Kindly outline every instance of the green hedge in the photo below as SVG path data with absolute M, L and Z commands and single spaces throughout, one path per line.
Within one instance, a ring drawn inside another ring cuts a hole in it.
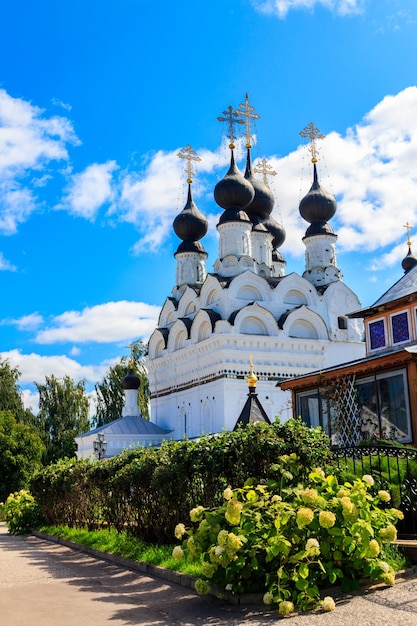
M 93 528 L 101 525 L 127 530 L 145 540 L 171 544 L 176 524 L 188 518 L 190 510 L 197 504 L 207 507 L 219 506 L 225 486 L 241 487 L 249 477 L 261 481 L 269 477 L 280 456 L 296 452 L 300 462 L 300 480 L 316 466 L 324 466 L 330 459 L 329 440 L 321 430 L 309 428 L 300 420 L 291 419 L 284 424 L 275 423 L 270 426 L 258 423 L 236 431 L 201 437 L 197 440 L 167 441 L 158 449 L 142 448 L 126 452 L 114 458 L 102 461 L 64 460 L 45 468 L 33 479 L 31 490 L 48 525 L 63 525 Z

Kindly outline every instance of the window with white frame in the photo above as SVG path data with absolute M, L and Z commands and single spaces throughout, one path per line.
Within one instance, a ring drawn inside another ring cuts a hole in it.
M 405 442 L 412 440 L 411 431 L 407 378 L 407 373 L 405 369 L 387 373 L 383 373 L 356 381 L 357 397 L 361 415 L 361 428 L 363 436 L 368 437 L 375 435 Z
M 409 319 L 407 310 L 399 313 L 391 315 L 391 322 L 392 338 L 393 344 L 396 344 L 408 342 L 410 338 Z
M 384 318 L 383 318 L 373 321 L 368 324 L 369 338 L 369 344 L 370 350 L 376 350 L 384 347 L 387 345 L 386 338 L 385 322 Z

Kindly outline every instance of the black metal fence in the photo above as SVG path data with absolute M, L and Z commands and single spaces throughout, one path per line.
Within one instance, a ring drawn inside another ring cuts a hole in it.
M 369 446 L 354 446 L 338 448 L 334 448 L 332 452 L 340 472 L 341 478 L 346 480 L 368 474 L 374 478 L 375 484 L 373 489 L 377 491 L 381 489 L 391 492 L 391 502 L 386 505 L 400 509 L 404 514 L 404 520 L 398 522 L 397 527 L 399 539 L 417 539 L 417 449 L 406 447 L 383 445 L 371 445 Z

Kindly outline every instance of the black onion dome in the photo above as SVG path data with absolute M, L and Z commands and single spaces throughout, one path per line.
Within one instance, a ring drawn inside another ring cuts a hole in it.
M 257 220 L 256 223 L 253 224 L 252 231 L 260 232 L 264 232 L 268 233 L 269 232 L 267 228 L 264 223 L 259 220 Z
M 248 215 L 245 210 L 241 209 L 238 207 L 233 206 L 228 208 L 224 211 L 220 217 L 218 224 L 222 224 L 228 222 L 246 222 L 250 223 L 251 221 Z
M 309 191 L 302 199 L 299 206 L 299 211 L 302 217 L 308 222 L 312 223 L 318 221 L 327 221 L 331 219 L 336 212 L 337 206 L 335 198 L 323 188 L 321 186 L 318 180 L 317 173 L 316 164 L 314 164 L 314 181 Z
M 123 379 L 122 384 L 124 389 L 127 390 L 135 390 L 139 389 L 140 385 L 140 380 L 139 378 L 132 368 L 131 367 L 128 373 Z
M 307 228 L 304 239 L 305 238 L 316 235 L 326 235 L 331 234 L 336 236 L 331 226 L 324 220 L 316 220 Z
M 265 219 L 271 214 L 274 204 L 274 197 L 272 191 L 263 183 L 257 180 L 253 175 L 252 168 L 250 148 L 247 149 L 247 154 L 246 168 L 244 178 L 250 182 L 254 189 L 255 193 L 253 200 L 245 209 L 250 217 L 255 216 Z
M 272 244 L 273 249 L 280 247 L 284 242 L 286 237 L 286 233 L 284 227 L 271 216 L 270 216 L 262 222 L 266 227 L 273 237 Z
M 198 241 L 193 240 L 189 239 L 186 239 L 180 243 L 175 254 L 185 252 L 190 252 L 205 253 L 207 257 L 207 255 L 202 244 Z
M 173 225 L 174 230 L 178 237 L 183 240 L 187 240 L 196 241 L 200 239 L 207 233 L 208 227 L 208 223 L 206 218 L 198 209 L 193 200 L 191 190 L 191 186 L 189 183 L 188 188 L 188 196 L 186 204 L 183 210 L 178 214 L 174 220 Z
M 272 253 L 272 260 L 273 262 L 277 262 L 286 263 L 285 259 L 281 252 L 277 251 L 279 250 L 274 249 Z
M 408 252 L 406 256 L 402 261 L 402 266 L 406 274 L 409 270 L 410 270 L 417 265 L 417 259 L 413 254 L 411 250 L 411 246 L 409 244 Z
M 228 209 L 232 207 L 241 209 L 245 209 L 253 200 L 255 193 L 254 189 L 251 183 L 244 178 L 235 164 L 234 156 L 232 150 L 230 167 L 224 178 L 217 183 L 214 189 L 214 197 L 217 204 L 224 209 Z

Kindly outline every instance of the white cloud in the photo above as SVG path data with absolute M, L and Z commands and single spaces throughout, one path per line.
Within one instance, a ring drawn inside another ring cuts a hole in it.
M 72 106 L 70 104 L 66 103 L 58 98 L 52 98 L 51 102 L 56 106 L 58 106 L 68 111 L 70 111 L 72 110 Z
M 17 267 L 15 266 L 4 257 L 3 253 L 0 252 L 0 271 L 16 271 Z
M 34 341 L 40 344 L 50 344 L 67 342 L 78 343 L 94 342 L 99 343 L 110 343 L 139 337 L 148 338 L 154 329 L 158 319 L 160 307 L 139 302 L 119 301 L 85 308 L 81 311 L 69 311 L 53 318 L 50 327 L 38 332 Z
M 73 214 L 89 220 L 93 220 L 101 206 L 111 201 L 113 197 L 112 182 L 113 173 L 118 167 L 115 161 L 110 161 L 101 164 L 95 163 L 90 165 L 82 172 L 74 175 L 68 186 L 62 202 L 57 208 L 66 208 Z
M 43 317 L 37 313 L 33 313 L 17 319 L 6 319 L 1 322 L 2 325 L 15 325 L 18 329 L 23 331 L 30 330 L 34 330 L 38 328 L 42 325 L 43 321 Z
M 22 391 L 23 403 L 25 408 L 30 410 L 35 416 L 39 411 L 39 393 L 35 392 L 30 389 L 23 389 Z
M 313 10 L 316 6 L 320 5 L 341 16 L 344 16 L 361 13 L 363 11 L 365 0 L 252 0 L 254 7 L 262 13 L 277 15 L 280 19 L 284 19 L 290 10 L 307 9 Z
M 2 352 L 0 357 L 4 360 L 8 360 L 12 367 L 17 367 L 21 374 L 19 380 L 19 384 L 24 385 L 30 385 L 34 383 L 44 383 L 46 376 L 54 375 L 58 378 L 69 376 L 76 381 L 84 379 L 90 383 L 94 383 L 101 379 L 106 373 L 108 369 L 108 362 L 97 365 L 91 365 L 83 366 L 74 360 L 62 355 L 50 356 L 42 356 L 36 353 L 26 354 L 22 354 L 18 349 L 14 349 L 7 352 Z
M 4 89 L 0 89 L 0 232 L 7 234 L 15 233 L 19 223 L 26 221 L 31 212 L 36 208 L 37 200 L 34 191 L 38 179 L 44 185 L 48 175 L 45 170 L 53 161 L 68 161 L 67 145 L 71 144 L 75 145 L 79 142 L 74 132 L 72 124 L 67 118 L 58 116 L 46 117 L 43 110 L 24 100 L 10 96 Z

